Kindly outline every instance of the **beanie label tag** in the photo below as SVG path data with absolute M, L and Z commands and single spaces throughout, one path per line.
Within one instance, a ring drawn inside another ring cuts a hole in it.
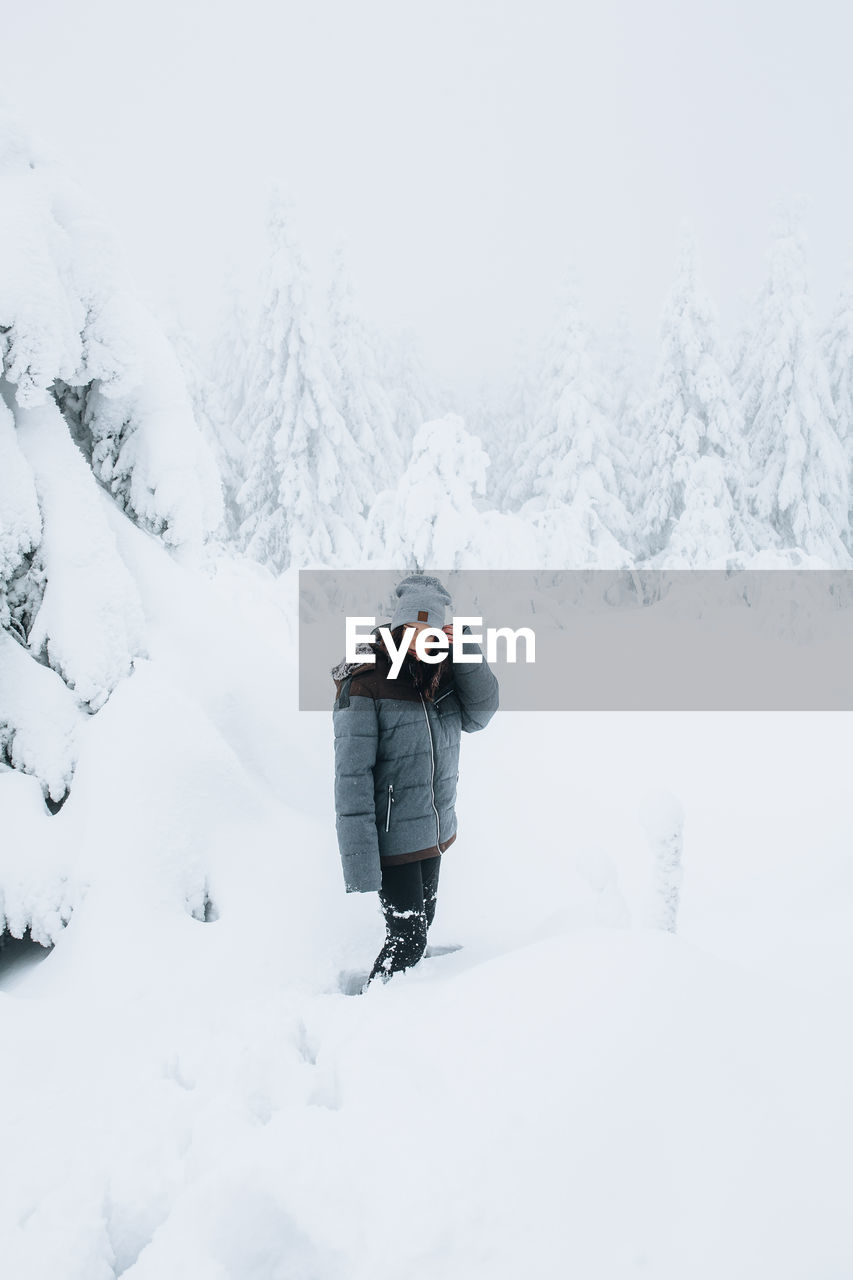
M 424 622 L 428 621 L 428 611 L 424 610 L 419 610 L 417 616 L 417 620 L 420 622 Z

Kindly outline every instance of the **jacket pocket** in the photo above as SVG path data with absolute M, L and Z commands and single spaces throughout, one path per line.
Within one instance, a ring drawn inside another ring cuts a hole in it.
M 392 804 L 394 803 L 393 788 L 393 783 L 388 783 L 386 815 L 385 826 L 386 833 L 389 830 Z
M 454 713 L 458 713 L 459 705 L 458 698 L 453 696 L 456 692 L 455 687 L 451 686 L 434 700 L 433 705 L 439 717 L 452 717 Z

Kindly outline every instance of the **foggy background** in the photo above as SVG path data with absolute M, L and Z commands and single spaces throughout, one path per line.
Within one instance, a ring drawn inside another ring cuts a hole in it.
M 836 3 L 722 3 L 686 6 L 676 0 L 602 0 L 594 6 L 437 0 L 427 6 L 379 0 L 296 3 L 148 0 L 144 3 L 42 0 L 24 6 L 4 0 L 1 18 L 5 50 L 2 92 L 53 155 L 68 164 L 121 238 L 137 283 L 161 319 L 177 316 L 204 341 L 221 315 L 226 287 L 252 285 L 265 260 L 265 211 L 271 183 L 280 181 L 295 205 L 295 227 L 317 287 L 325 287 L 337 235 L 347 235 L 353 276 L 367 315 L 388 333 L 410 324 L 442 380 L 465 390 L 502 372 L 521 330 L 535 337 L 549 326 L 561 271 L 575 262 L 591 322 L 607 326 L 624 302 L 641 356 L 653 359 L 661 304 L 672 281 L 681 222 L 695 229 L 703 274 L 728 337 L 762 278 L 772 202 L 794 192 L 814 198 L 807 218 L 818 319 L 823 321 L 851 252 L 851 10 Z

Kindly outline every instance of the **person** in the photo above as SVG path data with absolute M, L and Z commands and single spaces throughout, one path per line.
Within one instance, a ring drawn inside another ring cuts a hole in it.
M 397 584 L 395 609 L 389 625 L 398 652 L 407 626 L 414 629 L 398 676 L 390 676 L 391 657 L 377 626 L 362 647 L 375 661 L 342 662 L 332 669 L 336 695 L 333 707 L 336 827 L 346 892 L 378 892 L 387 934 L 364 986 L 378 976 L 384 981 L 421 960 L 435 913 L 441 858 L 457 837 L 456 802 L 461 734 L 485 729 L 499 706 L 498 681 L 476 641 L 466 640 L 465 653 L 481 655 L 481 662 L 457 663 L 452 658 L 453 627 L 444 623 L 451 597 L 441 582 L 429 574 L 411 574 Z M 437 664 L 421 662 L 414 650 L 418 631 L 426 627 L 445 631 L 452 645 Z

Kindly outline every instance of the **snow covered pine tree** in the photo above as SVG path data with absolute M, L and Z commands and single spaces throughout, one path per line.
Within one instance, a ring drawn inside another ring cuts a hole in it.
M 77 730 L 81 717 L 98 711 L 144 649 L 142 608 L 135 582 L 118 552 L 110 521 L 116 509 L 178 551 L 196 546 L 221 517 L 221 494 L 215 464 L 196 427 L 178 363 L 149 313 L 135 298 L 113 241 L 68 175 L 35 152 L 20 124 L 5 117 L 0 123 L 0 352 L 0 760 L 39 779 L 49 806 L 56 809 L 68 794 L 77 754 Z

